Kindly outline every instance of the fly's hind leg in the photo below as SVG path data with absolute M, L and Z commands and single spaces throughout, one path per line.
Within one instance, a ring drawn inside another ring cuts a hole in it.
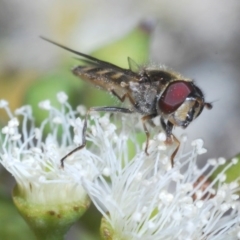
M 170 159 L 171 161 L 171 165 L 173 169 L 174 165 L 174 159 L 180 147 L 180 143 L 178 139 L 172 134 L 173 124 L 169 121 L 166 122 L 168 123 L 165 123 L 163 118 L 161 118 L 161 124 L 167 136 L 166 136 L 167 138 L 165 142 L 167 144 L 173 144 L 171 143 L 176 142 L 177 146 L 173 153 L 172 154 Z
M 87 112 L 85 117 L 84 122 L 82 133 L 82 144 L 71 151 L 67 154 L 60 160 L 61 164 L 61 167 L 64 168 L 64 163 L 65 159 L 74 153 L 80 150 L 86 146 L 86 136 L 87 124 L 87 120 L 91 112 L 96 112 L 94 111 L 101 112 L 109 112 L 114 113 L 118 112 L 123 113 L 129 113 L 127 114 L 133 113 L 130 109 L 117 107 L 91 107 Z

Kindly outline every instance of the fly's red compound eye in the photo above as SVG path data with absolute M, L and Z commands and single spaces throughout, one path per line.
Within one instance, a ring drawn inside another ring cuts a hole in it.
M 170 84 L 163 93 L 160 99 L 159 100 L 159 108 L 163 113 L 168 114 L 173 112 L 177 110 L 177 109 L 185 100 L 188 96 L 193 90 L 193 87 L 191 83 L 182 81 L 177 81 Z

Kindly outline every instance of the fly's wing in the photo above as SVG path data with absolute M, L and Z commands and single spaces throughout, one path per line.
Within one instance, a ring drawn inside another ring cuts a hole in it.
M 92 84 L 108 91 L 114 90 L 121 94 L 123 94 L 129 90 L 128 86 L 130 81 L 134 81 L 135 82 L 139 80 L 138 73 L 131 71 L 133 70 L 121 68 L 115 65 L 105 61 L 103 61 L 93 57 L 80 52 L 78 52 L 62 45 L 54 42 L 48 39 L 42 37 L 43 39 L 60 47 L 77 55 L 82 58 L 77 58 L 86 64 L 85 65 L 81 65 L 74 68 L 72 71 L 74 74 L 82 79 L 92 83 Z
M 128 60 L 129 68 L 132 72 L 139 73 L 140 71 L 140 67 L 132 58 L 128 57 Z

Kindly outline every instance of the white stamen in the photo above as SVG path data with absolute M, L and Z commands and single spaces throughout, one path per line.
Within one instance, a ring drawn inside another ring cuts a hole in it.
M 218 159 L 218 162 L 220 165 L 224 165 L 226 163 L 226 159 L 221 157 L 221 158 Z
M 86 115 L 86 111 L 87 113 L 86 108 L 86 107 L 82 105 L 81 105 L 77 107 L 77 111 L 81 114 L 79 115 L 83 115 L 82 116 Z
M 108 168 L 104 168 L 103 171 L 103 175 L 107 177 L 109 177 L 111 173 L 111 170 Z
M 4 108 L 8 106 L 8 102 L 5 100 L 0 100 L 0 108 Z
M 216 159 L 209 159 L 208 162 L 211 166 L 216 166 L 217 164 L 217 163 Z
M 60 93 L 57 93 L 57 97 L 58 101 L 62 104 L 66 102 L 68 99 L 68 95 L 67 97 L 66 93 L 62 92 L 58 92 Z
M 238 162 L 238 158 L 233 158 L 232 161 L 233 164 L 237 164 Z
M 21 134 L 16 134 L 12 136 L 11 139 L 11 140 L 16 141 L 20 139 L 21 139 Z
M 158 141 L 164 142 L 165 140 L 166 142 L 166 134 L 162 132 L 158 134 L 157 137 Z
M 52 123 L 58 124 L 62 124 L 63 123 L 61 118 L 59 117 L 54 117 L 52 121 L 54 122 Z
M 142 215 L 140 212 L 135 212 L 137 213 L 133 214 L 133 220 L 137 222 L 140 222 Z
M 11 128 L 13 128 L 19 126 L 19 122 L 18 119 L 14 118 L 12 119 L 8 122 L 8 126 Z
M 44 100 L 46 101 L 43 101 L 38 104 L 39 108 L 41 108 L 45 110 L 50 110 L 51 108 L 51 104 L 49 100 Z

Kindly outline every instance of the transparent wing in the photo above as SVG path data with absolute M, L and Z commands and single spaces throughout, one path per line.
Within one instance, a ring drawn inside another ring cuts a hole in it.
M 125 69 L 117 66 L 111 63 L 104 61 L 98 59 L 83 53 L 79 52 L 57 43 L 50 40 L 44 37 L 40 37 L 43 39 L 66 50 L 71 52 L 81 57 L 77 59 L 82 61 L 85 65 L 80 65 L 76 67 L 72 70 L 74 74 L 82 79 L 91 83 L 94 85 L 106 90 L 110 92 L 114 89 L 116 91 L 121 95 L 126 93 L 130 89 L 128 88 L 130 80 L 135 82 L 139 81 L 139 75 L 137 71 L 139 67 L 132 59 L 128 58 L 130 69 Z

